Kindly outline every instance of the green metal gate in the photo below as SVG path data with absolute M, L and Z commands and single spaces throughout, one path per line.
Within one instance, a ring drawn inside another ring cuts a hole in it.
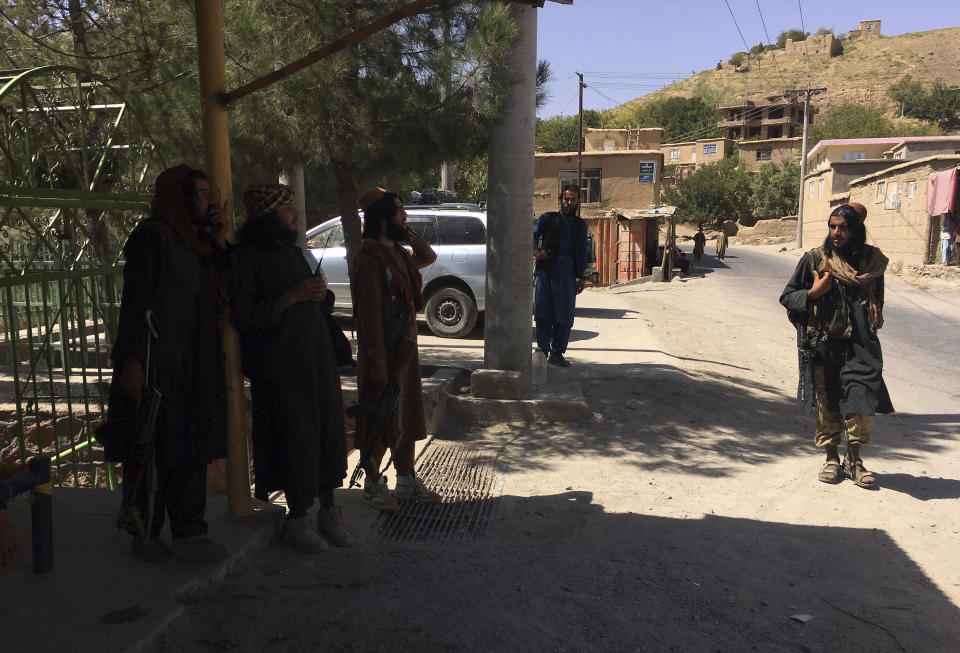
M 115 331 L 122 281 L 122 244 L 137 221 L 147 212 L 150 198 L 145 180 L 158 167 L 149 136 L 141 132 L 134 110 L 105 80 L 77 67 L 49 66 L 36 69 L 0 72 L 0 297 L 0 462 L 21 462 L 40 452 L 54 459 L 57 483 L 78 486 L 115 486 L 112 469 L 105 466 L 92 434 L 103 416 L 111 374 L 108 358 Z

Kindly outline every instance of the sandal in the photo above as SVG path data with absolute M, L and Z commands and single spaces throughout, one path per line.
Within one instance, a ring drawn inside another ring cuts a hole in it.
M 873 489 L 877 487 L 876 484 L 877 479 L 873 473 L 865 469 L 862 459 L 858 458 L 852 461 L 849 456 L 845 456 L 844 463 L 844 470 L 857 486 L 868 489 Z
M 842 480 L 841 466 L 839 461 L 828 460 L 822 467 L 818 475 L 818 480 L 825 483 L 834 484 L 840 483 Z

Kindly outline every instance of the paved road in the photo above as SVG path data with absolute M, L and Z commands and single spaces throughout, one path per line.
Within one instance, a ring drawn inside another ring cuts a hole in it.
M 868 493 L 847 482 L 831 487 L 814 480 L 821 460 L 811 444 L 812 420 L 795 406 L 795 337 L 776 299 L 797 258 L 758 249 L 732 248 L 725 265 L 708 261 L 705 273 L 670 283 L 586 292 L 581 297 L 566 370 L 551 368 L 548 383 L 579 381 L 595 417 L 588 423 L 463 425 L 441 432 L 438 446 L 463 446 L 491 461 L 503 484 L 497 511 L 483 538 L 381 543 L 373 532 L 360 532 L 357 546 L 312 557 L 295 554 L 278 543 L 263 550 L 223 581 L 189 598 L 183 616 L 152 650 L 245 650 L 820 651 L 954 651 L 960 635 L 960 536 L 956 522 L 960 460 L 957 427 L 956 377 L 927 340 L 939 333 L 941 317 L 957 325 L 956 296 L 934 295 L 891 282 L 884 340 L 891 391 L 901 414 L 880 420 L 868 461 L 881 476 L 882 490 Z M 483 340 L 472 338 L 453 342 L 422 337 L 421 360 L 479 365 Z M 362 507 L 353 501 L 345 517 L 354 524 Z

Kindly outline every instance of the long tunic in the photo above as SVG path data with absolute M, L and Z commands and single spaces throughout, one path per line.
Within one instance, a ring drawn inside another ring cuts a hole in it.
M 794 319 L 806 319 L 819 335 L 814 357 L 814 365 L 823 365 L 829 408 L 845 414 L 869 414 L 894 412 L 889 395 L 882 377 L 882 353 L 879 339 L 870 324 L 866 294 L 861 287 L 841 283 L 834 277 L 831 290 L 813 302 L 808 301 L 806 293 L 814 281 L 813 271 L 819 260 L 816 249 L 805 253 L 783 291 L 779 301 L 790 312 Z M 847 306 L 851 330 L 849 338 L 826 335 L 821 323 L 843 306 Z M 881 275 L 871 282 L 874 295 L 882 307 L 884 284 Z M 814 319 L 812 315 L 815 305 L 820 319 Z
M 309 301 L 292 304 L 284 310 L 280 298 L 285 291 L 313 274 L 304 257 L 296 246 L 268 239 L 240 245 L 237 251 L 237 281 L 231 299 L 232 317 L 242 337 L 244 373 L 250 379 L 254 405 L 253 422 L 254 466 L 258 494 L 278 489 L 291 489 L 304 501 L 316 496 L 319 490 L 340 487 L 346 472 L 346 449 L 341 388 L 337 363 L 323 306 L 320 302 Z
M 376 361 L 383 361 L 389 376 L 394 364 L 394 357 L 385 344 L 382 310 L 382 295 L 386 281 L 376 256 L 362 249 L 356 257 L 352 289 L 358 328 L 358 395 L 361 402 L 375 402 L 380 392 L 369 380 L 370 365 Z M 415 345 L 406 363 L 397 373 L 396 377 L 402 391 L 399 404 L 399 426 L 390 428 L 383 436 L 386 444 L 393 447 L 400 432 L 406 442 L 425 439 L 427 434 L 418 352 Z M 410 234 L 411 253 L 402 248 L 394 248 L 390 255 L 398 257 L 391 269 L 403 269 L 399 256 L 409 256 L 418 270 L 436 261 L 436 254 L 427 242 L 415 234 Z M 368 433 L 365 421 L 362 415 L 357 422 L 357 447 L 363 451 L 369 451 L 379 434 Z M 416 310 L 411 304 L 408 308 L 408 335 L 415 343 L 417 338 Z
M 109 402 L 109 422 L 115 435 L 104 442 L 106 460 L 125 461 L 130 457 L 132 440 L 138 436 L 137 407 L 118 387 L 119 373 L 125 359 L 134 358 L 147 366 L 147 328 L 145 316 L 148 309 L 153 311 L 159 338 L 155 355 L 155 381 L 162 394 L 157 422 L 156 441 L 157 465 L 162 468 L 188 463 L 207 462 L 226 455 L 226 406 L 221 346 L 217 326 L 217 310 L 220 297 L 216 288 L 212 266 L 222 264 L 220 251 L 215 247 L 212 261 L 205 260 L 182 243 L 164 223 L 148 218 L 135 228 L 124 247 L 124 284 L 115 343 L 111 354 L 115 367 Z M 109 428 L 102 432 L 105 437 L 111 432 Z
M 550 239 L 552 246 L 552 265 L 548 267 L 540 267 L 536 272 L 534 314 L 535 319 L 561 325 L 567 327 L 572 327 L 574 321 L 577 281 L 583 274 L 586 264 L 587 247 L 585 223 L 580 223 L 582 230 L 579 240 L 580 248 L 575 259 L 572 221 L 562 217 L 554 223 L 556 213 L 547 213 L 539 216 L 534 229 L 534 248 L 539 249 L 544 240 Z M 560 224 L 555 233 L 548 234 L 551 224 Z

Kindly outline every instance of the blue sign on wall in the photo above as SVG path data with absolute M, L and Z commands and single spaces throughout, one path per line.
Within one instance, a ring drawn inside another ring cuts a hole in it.
M 655 171 L 655 162 L 639 162 L 639 168 L 638 183 L 654 183 Z

